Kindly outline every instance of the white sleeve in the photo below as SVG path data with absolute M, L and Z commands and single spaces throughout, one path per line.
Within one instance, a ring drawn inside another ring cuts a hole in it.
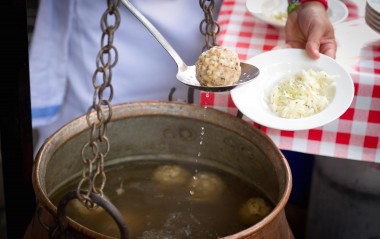
M 67 80 L 66 76 L 68 56 L 69 41 L 72 25 L 71 23 L 73 11 L 73 0 L 40 0 L 38 11 L 30 45 L 29 56 L 30 82 L 31 91 L 32 119 L 33 127 L 45 125 L 55 120 L 58 116 L 65 95 Z

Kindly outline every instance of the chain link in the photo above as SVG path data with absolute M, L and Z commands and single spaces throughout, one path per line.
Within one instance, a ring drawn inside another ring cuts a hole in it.
M 200 26 L 200 31 L 205 37 L 205 45 L 202 50 L 203 51 L 209 49 L 214 46 L 217 46 L 216 37 L 220 30 L 220 26 L 219 25 L 214 19 L 213 15 L 213 11 L 215 4 L 215 0 L 199 0 L 200 7 L 201 7 L 204 13 L 204 19 L 201 21 Z
M 77 187 L 77 197 L 86 207 L 91 208 L 98 207 L 90 198 L 90 194 L 93 193 L 103 196 L 103 191 L 106 181 L 106 175 L 104 171 L 104 161 L 110 149 L 110 144 L 106 133 L 107 125 L 110 121 L 112 116 L 112 110 L 111 103 L 114 91 L 111 83 L 112 75 L 112 68 L 117 64 L 118 58 L 118 52 L 116 48 L 113 44 L 114 34 L 120 24 L 120 14 L 118 8 L 120 0 L 107 0 L 107 8 L 101 17 L 100 26 L 102 33 L 100 44 L 100 50 L 96 58 L 96 69 L 93 74 L 92 81 L 94 89 L 93 101 L 86 114 L 87 123 L 91 130 L 89 141 L 83 145 L 81 154 L 83 166 L 82 173 L 82 177 Z M 95 111 L 95 117 L 90 115 Z

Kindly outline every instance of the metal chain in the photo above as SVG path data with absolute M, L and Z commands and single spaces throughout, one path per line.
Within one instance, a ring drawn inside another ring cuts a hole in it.
M 204 51 L 213 47 L 213 46 L 217 46 L 216 37 L 220 30 L 220 26 L 219 25 L 214 19 L 213 15 L 213 11 L 215 4 L 215 0 L 199 0 L 200 7 L 201 7 L 204 13 L 204 19 L 201 21 L 200 26 L 200 31 L 205 37 L 205 41 L 206 43 L 202 50 L 203 51 Z
M 94 208 L 98 206 L 90 200 L 90 193 L 94 193 L 103 196 L 103 191 L 106 181 L 106 175 L 104 171 L 104 161 L 110 149 L 110 144 L 106 134 L 107 124 L 111 121 L 112 111 L 111 103 L 113 96 L 113 88 L 111 83 L 112 75 L 112 69 L 116 64 L 118 60 L 118 52 L 116 48 L 113 44 L 114 34 L 120 24 L 120 14 L 118 8 L 120 0 L 107 0 L 107 8 L 103 14 L 100 23 L 102 32 L 100 48 L 96 60 L 96 69 L 93 75 L 92 80 L 94 88 L 93 103 L 89 108 L 86 115 L 87 123 L 91 130 L 89 141 L 83 145 L 81 156 L 83 165 L 82 177 L 77 187 L 77 197 L 83 204 L 89 208 Z M 97 113 L 91 118 L 91 113 L 95 111 Z

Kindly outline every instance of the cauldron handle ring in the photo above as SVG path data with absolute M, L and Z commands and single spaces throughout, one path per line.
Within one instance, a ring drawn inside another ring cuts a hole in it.
M 110 202 L 99 195 L 92 192 L 89 195 L 90 199 L 95 203 L 100 206 L 108 212 L 115 221 L 120 231 L 120 239 L 128 239 L 129 235 L 128 228 L 125 221 L 123 217 L 117 208 Z M 77 197 L 77 190 L 67 192 L 64 196 L 60 201 L 57 210 L 58 222 L 59 228 L 61 232 L 65 232 L 68 226 L 67 217 L 66 219 L 65 211 L 66 207 L 69 202 Z

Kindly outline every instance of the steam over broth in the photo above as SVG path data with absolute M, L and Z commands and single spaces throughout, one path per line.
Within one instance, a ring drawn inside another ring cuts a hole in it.
M 185 163 L 177 164 L 168 161 L 164 163 L 160 161 L 137 161 L 117 166 L 106 168 L 107 182 L 103 194 L 117 207 L 124 217 L 129 228 L 130 238 L 141 239 L 153 238 L 158 239 L 176 239 L 187 238 L 198 239 L 219 238 L 233 234 L 252 226 L 245 219 L 250 212 L 242 217 L 242 209 L 248 200 L 254 198 L 260 198 L 272 211 L 273 205 L 255 186 L 244 181 L 236 176 L 213 167 L 197 164 Z M 89 210 L 75 199 L 68 206 L 66 211 L 69 216 L 82 225 L 100 233 L 116 237 L 119 233 L 116 225 L 110 216 L 101 208 L 94 210 Z M 50 197 L 53 203 L 57 205 L 62 196 L 69 190 L 75 189 L 79 180 L 77 179 L 68 184 L 65 188 Z M 255 221 L 250 220 L 250 223 L 255 223 L 267 215 L 255 215 Z M 176 183 L 169 183 L 168 179 L 180 180 Z

